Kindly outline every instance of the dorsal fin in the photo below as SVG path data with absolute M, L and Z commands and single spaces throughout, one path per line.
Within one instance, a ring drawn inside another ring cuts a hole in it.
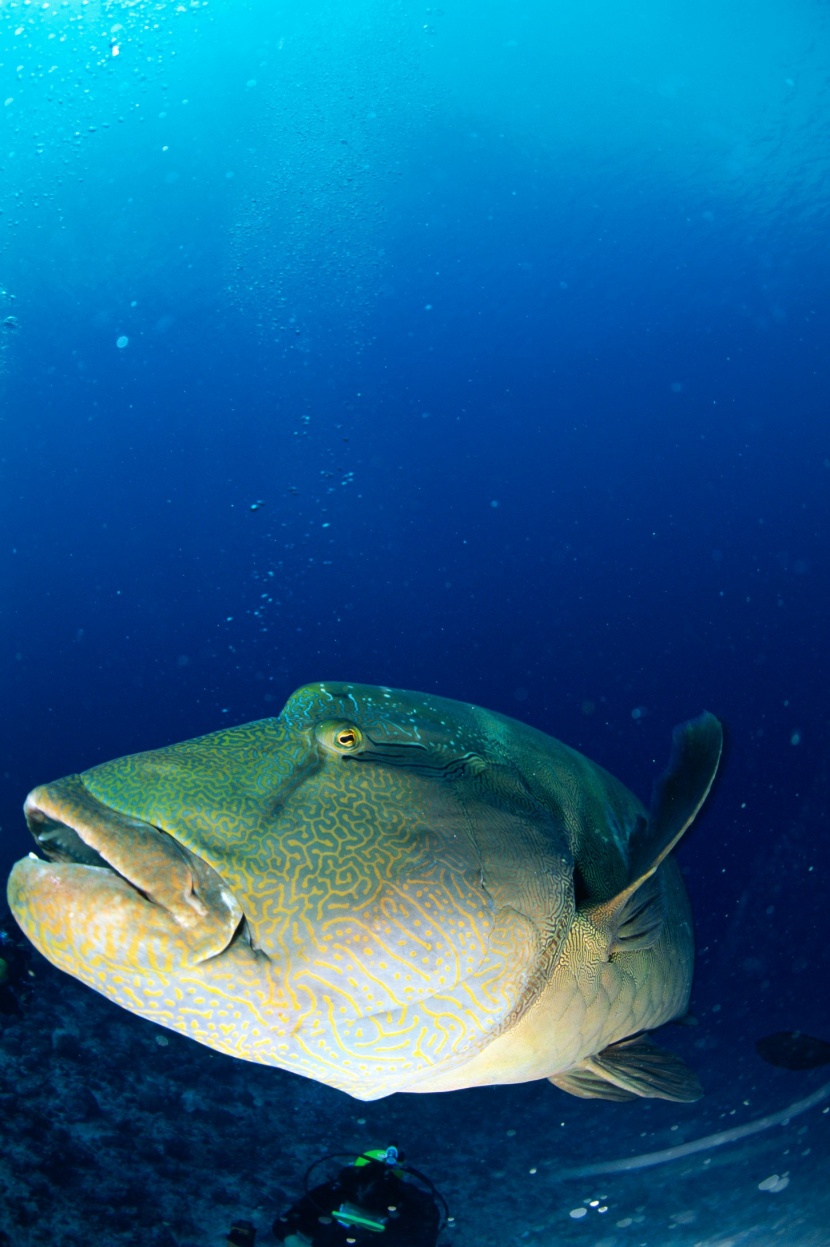
M 609 952 L 651 947 L 659 937 L 663 919 L 661 891 L 656 882 L 649 884 L 659 866 L 691 824 L 711 789 L 721 756 L 723 737 L 721 725 L 713 715 L 706 713 L 675 728 L 669 767 L 655 785 L 649 819 L 635 827 L 629 843 L 629 877 L 625 887 L 612 899 L 586 908 L 586 915 L 609 939 Z

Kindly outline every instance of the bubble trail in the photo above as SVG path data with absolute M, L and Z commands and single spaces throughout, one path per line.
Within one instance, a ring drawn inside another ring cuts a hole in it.
M 626 1158 L 560 1170 L 555 1176 L 561 1180 L 643 1169 L 670 1162 L 699 1152 L 713 1149 L 756 1134 L 778 1125 L 786 1124 L 790 1119 L 803 1113 L 830 1097 L 830 1082 L 824 1084 L 809 1096 L 778 1112 L 764 1116 L 746 1124 L 665 1149 Z

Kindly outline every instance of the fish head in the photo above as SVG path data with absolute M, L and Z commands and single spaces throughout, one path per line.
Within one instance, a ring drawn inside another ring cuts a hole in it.
M 573 860 L 561 828 L 532 796 L 509 749 L 509 721 L 461 703 L 383 688 L 329 682 L 305 686 L 291 697 L 281 715 L 146 753 L 127 756 L 35 789 L 26 801 L 26 818 L 46 861 L 31 855 L 16 865 L 9 880 L 9 903 L 24 932 L 49 960 L 128 1009 L 232 1055 L 288 1068 L 368 1100 L 412 1085 L 424 1070 L 461 1064 L 519 1016 L 539 993 L 573 919 Z

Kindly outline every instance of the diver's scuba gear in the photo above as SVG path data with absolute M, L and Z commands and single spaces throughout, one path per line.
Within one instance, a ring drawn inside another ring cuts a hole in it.
M 240 1220 L 233 1223 L 226 1240 L 228 1247 L 254 1247 L 256 1232 L 254 1225 L 249 1220 Z
M 387 1218 L 376 1215 L 372 1216 L 367 1211 L 352 1204 L 344 1202 L 332 1214 L 336 1222 L 343 1227 L 356 1227 L 378 1232 L 384 1232 Z
M 304 1179 L 304 1196 L 274 1223 L 273 1230 L 277 1241 L 291 1247 L 296 1243 L 308 1243 L 315 1247 L 363 1247 L 371 1242 L 376 1247 L 435 1247 L 440 1231 L 450 1218 L 446 1202 L 428 1177 L 403 1162 L 403 1156 L 394 1146 L 359 1154 L 329 1154 L 315 1161 L 306 1172 Z M 351 1160 L 333 1180 L 310 1187 L 310 1177 L 316 1169 L 329 1160 Z

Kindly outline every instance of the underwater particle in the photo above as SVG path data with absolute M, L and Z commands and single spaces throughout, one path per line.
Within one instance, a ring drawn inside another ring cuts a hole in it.
M 801 742 L 802 737 L 800 731 L 796 730 L 792 734 L 790 738 L 790 744 L 793 746 L 798 746 Z
M 128 346 L 129 340 L 128 336 L 124 335 L 120 335 L 116 340 L 116 344 L 117 348 L 122 349 L 126 348 Z
M 497 508 L 501 505 L 500 504 L 499 500 L 491 500 L 490 505 L 491 508 Z
M 646 706 L 638 706 L 631 710 L 631 718 L 636 721 L 646 716 L 648 712 Z
M 758 1184 L 758 1189 L 764 1191 L 771 1193 L 778 1193 L 784 1190 L 789 1184 L 789 1177 L 787 1173 L 780 1175 L 776 1173 L 769 1176 Z
M 265 500 L 259 499 L 250 504 L 249 508 L 252 512 L 256 511 L 261 508 L 265 505 Z
M 15 330 L 19 327 L 19 323 L 17 319 L 14 315 L 10 315 L 5 317 L 2 323 L 3 329 L 10 332 Z
M 584 1207 L 578 1207 L 573 1209 L 569 1212 L 569 1216 L 573 1219 L 579 1219 L 587 1215 L 587 1209 Z

